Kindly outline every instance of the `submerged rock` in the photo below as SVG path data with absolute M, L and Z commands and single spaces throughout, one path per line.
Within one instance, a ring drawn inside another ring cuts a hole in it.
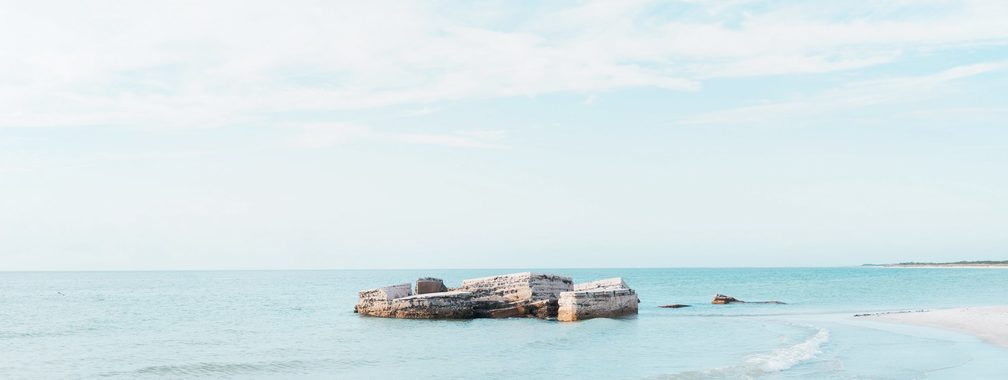
M 558 301 L 558 308 L 557 321 L 573 321 L 604 317 L 616 317 L 637 314 L 640 301 L 636 293 L 625 284 L 621 278 L 613 278 L 575 285 L 573 291 L 562 292 Z

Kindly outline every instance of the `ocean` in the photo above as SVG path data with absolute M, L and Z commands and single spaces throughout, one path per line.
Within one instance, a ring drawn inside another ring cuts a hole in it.
M 362 317 L 352 312 L 358 290 L 434 276 L 443 278 L 448 286 L 457 286 L 462 279 L 524 271 L 528 269 L 106 272 L 0 272 L 0 379 L 124 378 L 129 379 L 225 378 L 410 379 L 895 379 L 1008 379 L 1008 351 L 968 336 L 931 329 L 853 318 L 854 313 L 1008 304 L 1008 269 L 826 268 L 531 269 L 535 272 L 567 274 L 577 282 L 620 276 L 638 292 L 641 300 L 639 316 L 620 319 L 597 319 L 572 323 L 526 319 L 447 321 L 401 320 Z M 715 292 L 751 301 L 780 300 L 786 305 L 737 304 L 710 305 Z M 665 309 L 657 306 L 672 303 L 692 304 L 689 308 Z

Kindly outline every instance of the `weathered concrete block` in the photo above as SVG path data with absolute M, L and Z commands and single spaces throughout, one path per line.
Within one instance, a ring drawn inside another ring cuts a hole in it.
M 409 283 L 363 291 L 359 293 L 359 299 L 354 311 L 360 314 L 378 317 L 424 319 L 464 319 L 473 317 L 472 296 L 469 292 L 444 292 L 413 295 Z
M 573 321 L 603 317 L 616 317 L 637 314 L 639 301 L 635 292 L 631 289 L 619 289 L 615 290 L 599 290 L 562 293 L 558 301 L 558 309 L 557 320 L 562 321 Z
M 630 289 L 620 277 L 612 278 L 593 281 L 587 283 L 575 284 L 573 286 L 573 291 L 599 290 L 600 289 Z
M 421 294 L 396 299 L 391 302 L 389 317 L 419 319 L 468 319 L 473 317 L 472 295 L 468 292 L 455 291 L 453 292 L 444 292 Z
M 603 317 L 616 317 L 637 314 L 638 310 L 639 299 L 635 291 L 631 289 L 619 278 L 614 278 L 576 285 L 574 291 L 562 292 L 558 300 L 557 320 L 562 321 L 573 321 Z
M 549 300 L 543 300 L 531 302 L 525 306 L 527 314 L 542 319 L 556 318 L 558 314 L 558 300 L 551 299 Z
M 368 315 L 382 314 L 390 307 L 391 303 L 394 299 L 412 295 L 412 291 L 411 284 L 407 283 L 366 290 L 359 292 L 359 298 L 353 312 Z
M 496 301 L 510 303 L 521 303 L 542 300 L 555 299 L 559 297 L 560 292 L 573 290 L 573 283 L 570 277 L 555 275 L 525 272 L 511 274 L 464 280 L 461 287 L 457 289 L 473 293 L 474 299 L 486 301 Z
M 447 287 L 444 285 L 443 280 L 436 278 L 426 277 L 428 278 L 421 278 L 416 281 L 416 294 L 422 294 L 444 292 L 448 291 Z

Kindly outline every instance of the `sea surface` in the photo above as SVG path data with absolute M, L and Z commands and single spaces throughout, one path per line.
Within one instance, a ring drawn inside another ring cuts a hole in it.
M 358 290 L 434 276 L 455 287 L 463 279 L 526 270 L 520 269 L 464 270 L 86 272 L 0 272 L 0 379 L 101 378 L 146 379 L 208 378 L 433 379 L 997 379 L 1008 379 L 1008 351 L 968 336 L 932 329 L 865 320 L 852 315 L 865 312 L 1008 304 L 1008 270 L 996 269 L 849 268 L 623 269 L 536 269 L 532 271 L 571 275 L 577 282 L 620 276 L 638 292 L 641 300 L 639 316 L 566 323 L 528 319 L 449 321 L 401 320 L 362 317 L 352 312 Z M 787 305 L 709 305 L 716 291 L 745 300 L 781 300 Z M 664 309 L 657 306 L 672 303 L 692 304 L 690 308 Z

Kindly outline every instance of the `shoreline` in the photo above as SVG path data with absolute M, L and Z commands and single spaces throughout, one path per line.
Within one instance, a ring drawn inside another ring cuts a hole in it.
M 1008 265 L 1002 264 L 886 264 L 884 265 L 864 265 L 864 267 L 898 268 L 968 268 L 991 269 L 1008 269 Z
M 859 316 L 872 320 L 937 328 L 969 335 L 976 337 L 984 341 L 1001 347 L 1008 348 L 1008 306 L 989 306 L 987 307 L 968 307 L 948 309 L 889 312 Z

